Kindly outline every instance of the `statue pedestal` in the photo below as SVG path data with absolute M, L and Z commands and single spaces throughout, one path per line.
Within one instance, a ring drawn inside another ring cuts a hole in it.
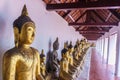
M 83 68 L 80 73 L 77 79 L 75 80 L 89 80 L 89 78 L 90 66 L 91 62 L 90 64 L 91 60 L 91 58 L 92 48 L 89 48 L 86 53 L 85 58 L 85 60 L 83 66 L 82 65 Z

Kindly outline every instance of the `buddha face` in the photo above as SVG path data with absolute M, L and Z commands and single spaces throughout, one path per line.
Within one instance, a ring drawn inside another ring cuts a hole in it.
M 65 58 L 65 54 L 63 52 L 62 54 L 62 58 Z
M 79 47 L 77 47 L 77 51 L 78 51 L 82 48 Z
M 78 49 L 76 48 L 75 47 L 73 51 L 76 51 Z
M 71 51 L 72 53 L 74 50 L 74 48 L 72 48 Z
M 67 52 L 69 51 L 67 51 L 64 56 L 66 58 L 67 58 L 69 53 Z
M 75 50 L 72 48 L 67 49 L 70 51 L 68 52 L 72 52 L 71 53 Z
M 35 25 L 31 22 L 26 22 L 22 27 L 20 34 L 20 37 L 19 38 L 20 44 L 27 44 L 28 45 L 32 43 L 34 39 L 35 35 Z

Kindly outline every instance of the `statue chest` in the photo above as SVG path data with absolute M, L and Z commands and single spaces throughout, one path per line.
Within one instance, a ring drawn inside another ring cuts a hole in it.
M 41 67 L 40 67 L 42 75 L 45 76 L 45 72 L 46 68 L 45 70 L 45 64 L 41 64 Z
M 65 60 L 64 63 L 64 68 L 65 72 L 68 72 L 68 64 L 69 64 L 67 60 Z
M 52 56 L 55 58 L 53 59 L 57 59 L 58 55 L 59 54 L 55 51 L 53 51 Z
M 24 54 L 20 55 L 18 58 L 17 65 L 18 68 L 17 69 L 18 72 L 28 72 L 35 69 L 36 66 L 38 61 L 37 62 L 37 57 L 34 55 L 22 55 Z
M 73 64 L 73 57 L 71 56 L 69 56 L 69 62 L 72 66 Z

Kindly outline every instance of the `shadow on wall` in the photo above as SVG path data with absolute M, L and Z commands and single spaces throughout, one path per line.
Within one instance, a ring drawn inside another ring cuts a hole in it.
M 51 52 L 52 54 L 51 47 L 52 43 L 51 39 L 49 39 L 48 48 L 47 57 L 46 62 L 46 66 L 47 72 L 51 71 L 51 66 L 50 68 L 51 60 Z

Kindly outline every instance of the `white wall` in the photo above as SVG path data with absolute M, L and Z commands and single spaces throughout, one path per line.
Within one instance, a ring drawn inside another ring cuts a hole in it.
M 58 53 L 59 51 L 59 56 L 62 48 L 63 48 L 63 43 L 67 40 L 75 42 L 77 39 L 81 39 L 82 37 L 79 33 L 74 30 L 72 26 L 68 26 L 67 22 L 56 13 L 53 11 L 47 11 L 45 8 L 45 4 L 41 1 L 43 0 L 33 0 L 35 1 L 29 0 L 30 1 L 26 0 L 1 0 L 0 5 L 0 80 L 2 80 L 2 68 L 1 70 L 2 62 L 2 56 L 5 51 L 13 47 L 14 47 L 13 27 L 13 21 L 21 15 L 21 11 L 23 7 L 24 3 L 27 6 L 29 15 L 31 18 L 36 24 L 36 36 L 34 41 L 32 45 L 32 46 L 36 48 L 40 51 L 41 51 L 41 49 L 44 49 L 46 54 L 48 50 L 48 43 L 51 38 L 52 43 L 56 38 L 57 37 L 59 37 L 60 47 Z

